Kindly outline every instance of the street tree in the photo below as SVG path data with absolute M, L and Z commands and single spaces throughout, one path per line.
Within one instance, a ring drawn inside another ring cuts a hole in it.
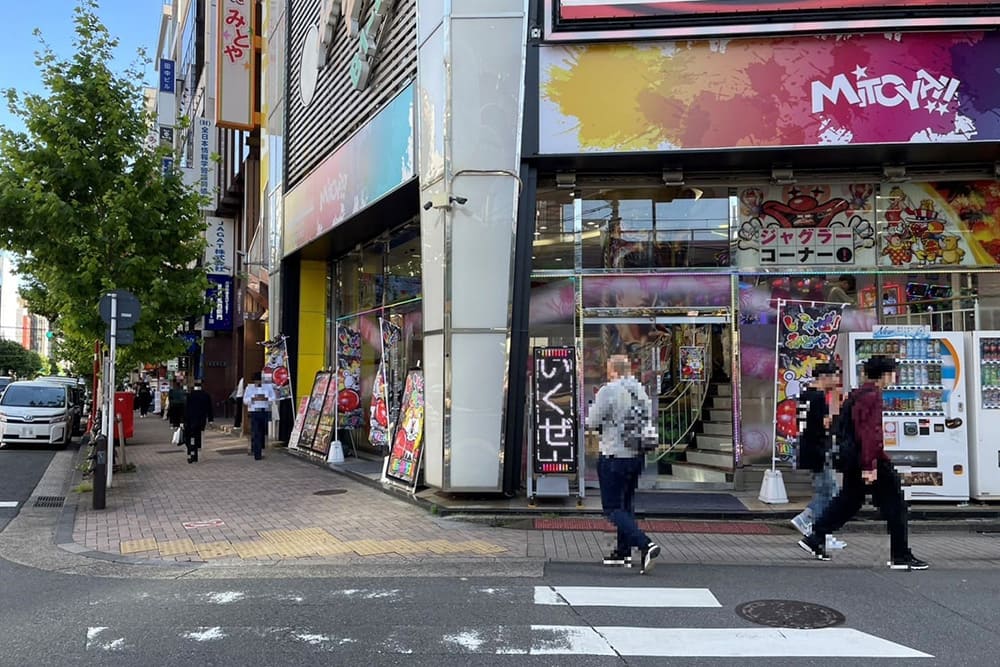
M 147 60 L 141 51 L 135 62 L 122 72 L 114 72 L 111 59 L 118 43 L 99 19 L 97 0 L 80 0 L 74 11 L 74 54 L 66 59 L 56 54 L 36 29 L 40 44 L 36 58 L 45 91 L 44 95 L 4 90 L 10 111 L 24 122 L 24 132 L 0 127 L 0 246 L 17 254 L 16 269 L 23 283 L 22 295 L 32 311 L 48 318 L 56 333 L 55 355 L 80 371 L 91 368 L 94 340 L 103 338 L 105 329 L 97 308 L 102 293 L 123 288 L 135 293 L 143 307 L 141 322 L 135 327 L 135 345 L 123 350 L 122 365 L 171 358 L 184 348 L 176 333 L 185 320 L 207 313 L 205 294 L 208 284 L 204 271 L 195 265 L 203 253 L 205 224 L 199 209 L 200 196 L 183 182 L 178 170 L 164 170 L 164 160 L 173 149 L 148 140 L 154 124 L 144 104 L 143 68 Z
M 44 371 L 44 363 L 40 355 L 33 351 L 26 349 L 18 343 L 10 340 L 0 340 L 0 375 L 8 375 L 23 379 L 32 379 Z

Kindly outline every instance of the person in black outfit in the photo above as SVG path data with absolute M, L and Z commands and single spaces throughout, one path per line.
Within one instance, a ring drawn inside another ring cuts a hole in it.
M 884 449 L 882 421 L 882 389 L 896 383 L 896 362 L 878 354 L 864 363 L 865 384 L 852 392 L 850 414 L 841 414 L 840 419 L 852 419 L 854 439 L 860 451 L 859 460 L 844 469 L 843 488 L 813 525 L 813 532 L 798 542 L 799 546 L 819 560 L 830 560 L 826 547 L 826 537 L 849 521 L 863 505 L 866 495 L 870 492 L 886 523 L 890 537 L 890 569 L 913 570 L 926 570 L 929 564 L 913 556 L 908 543 L 908 514 L 900 479 Z
M 214 416 L 211 396 L 203 390 L 200 382 L 196 382 L 193 389 L 188 395 L 184 405 L 184 431 L 189 463 L 198 462 L 198 452 L 202 444 L 202 434 L 207 424 L 214 421 Z
M 144 418 L 148 413 L 153 401 L 153 397 L 148 384 L 144 382 L 140 386 L 137 393 L 137 400 L 140 413 L 140 418 Z

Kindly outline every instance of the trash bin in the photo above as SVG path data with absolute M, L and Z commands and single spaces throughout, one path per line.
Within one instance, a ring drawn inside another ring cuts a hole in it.
M 131 392 L 116 392 L 115 397 L 115 412 L 116 416 L 120 417 L 124 431 L 126 442 L 134 437 L 134 403 L 135 395 Z M 119 435 L 117 426 L 114 431 L 114 437 L 117 442 Z

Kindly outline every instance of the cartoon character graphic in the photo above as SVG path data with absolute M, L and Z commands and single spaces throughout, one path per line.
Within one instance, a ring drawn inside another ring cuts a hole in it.
M 911 240 L 905 239 L 897 233 L 889 237 L 887 246 L 882 250 L 881 255 L 888 256 L 893 266 L 901 266 L 909 263 L 913 260 L 914 254 Z
M 941 236 L 941 258 L 943 263 L 948 264 L 960 264 L 966 255 L 965 250 L 959 247 L 959 239 L 958 235 L 949 234 Z
M 920 248 L 914 253 L 919 261 L 926 264 L 935 264 L 942 256 L 942 249 L 940 241 L 936 238 L 927 236 L 920 239 Z
M 801 392 L 801 384 L 794 370 L 789 369 L 784 372 L 783 377 L 785 381 L 785 397 L 797 399 Z

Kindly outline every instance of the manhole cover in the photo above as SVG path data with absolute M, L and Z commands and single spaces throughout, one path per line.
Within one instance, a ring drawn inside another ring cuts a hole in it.
M 63 506 L 66 497 L 58 496 L 39 496 L 35 498 L 34 508 L 59 508 Z
M 846 620 L 843 614 L 831 608 L 812 603 L 787 600 L 758 600 L 741 604 L 736 609 L 736 614 L 752 623 L 772 627 L 803 629 L 819 629 L 843 624 Z
M 328 489 L 315 492 L 313 495 L 322 496 L 327 496 L 338 495 L 346 493 L 348 491 L 345 489 Z
M 244 454 L 249 450 L 245 447 L 234 447 L 236 448 L 217 449 L 212 451 L 218 454 L 223 455 L 229 455 Z

